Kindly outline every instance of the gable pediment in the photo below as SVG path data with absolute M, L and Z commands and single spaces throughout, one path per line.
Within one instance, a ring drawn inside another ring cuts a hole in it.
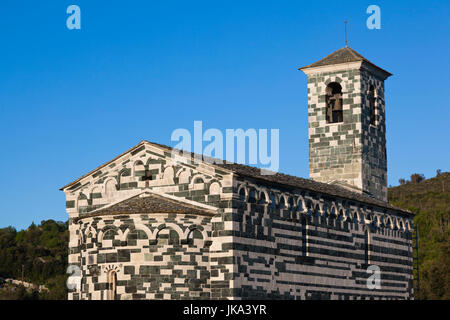
M 200 203 L 161 193 L 155 192 L 149 189 L 133 194 L 127 198 L 120 200 L 88 213 L 82 216 L 82 218 L 110 215 L 150 214 L 182 214 L 197 215 L 214 216 L 217 212 L 217 208 L 209 205 Z
M 139 144 L 69 184 L 60 189 L 66 193 L 68 213 L 88 213 L 116 202 L 126 199 L 131 195 L 140 190 L 151 189 L 157 192 L 170 194 L 180 197 L 192 197 L 196 194 L 220 194 L 221 187 L 232 185 L 231 171 L 220 169 L 208 163 L 193 163 L 190 158 L 180 155 L 175 158 L 172 157 L 172 150 L 167 147 L 142 140 Z

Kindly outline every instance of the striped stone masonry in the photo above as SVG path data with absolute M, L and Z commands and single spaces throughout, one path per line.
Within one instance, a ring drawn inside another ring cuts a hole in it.
M 351 49 L 343 48 L 314 64 L 301 68 L 308 76 L 309 162 L 311 179 L 326 183 L 334 183 L 349 187 L 355 191 L 365 193 L 383 201 L 387 202 L 387 177 L 384 80 L 392 74 L 374 65 Z M 327 85 L 338 83 L 342 90 L 342 122 L 327 122 Z M 371 108 L 369 103 L 371 86 L 373 88 L 374 102 L 374 122 L 371 124 Z
M 69 216 L 69 265 L 79 267 L 81 271 L 81 286 L 69 291 L 69 299 L 356 299 L 412 299 L 411 214 L 379 201 L 335 187 L 332 194 L 319 190 L 331 190 L 329 186 L 294 177 L 282 176 L 265 179 L 255 174 L 254 168 L 238 165 L 232 166 L 203 163 L 193 163 L 187 158 L 180 162 L 172 160 L 170 148 L 144 141 L 118 157 L 62 188 L 66 195 L 66 205 Z M 381 268 L 381 289 L 368 289 L 366 268 L 374 264 Z M 296 184 L 282 183 L 293 178 Z
M 246 299 L 376 299 L 413 299 L 411 233 L 412 221 L 410 215 L 394 210 L 388 210 L 375 206 L 305 190 L 282 188 L 245 179 L 235 181 L 239 199 L 234 216 L 233 245 L 236 268 L 235 285 L 239 298 Z M 370 264 L 380 267 L 381 289 L 369 289 L 366 282 L 371 273 L 366 272 Z

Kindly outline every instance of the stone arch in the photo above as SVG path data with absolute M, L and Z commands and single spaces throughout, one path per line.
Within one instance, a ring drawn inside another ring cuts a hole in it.
M 122 184 L 124 183 L 124 177 L 128 177 L 130 175 L 130 171 L 128 168 L 124 167 L 118 172 L 117 177 L 117 185 L 116 189 L 119 190 L 123 189 L 122 188 Z
M 322 209 L 321 206 L 319 202 L 315 202 L 314 205 L 314 209 L 313 213 L 316 215 L 322 215 L 323 211 L 322 213 Z
M 108 289 L 107 290 L 107 300 L 115 300 L 117 295 L 117 275 L 116 270 L 109 270 L 107 274 Z
M 306 202 L 306 209 L 308 214 L 312 215 L 314 210 L 314 204 L 312 200 L 311 199 L 307 199 Z
M 156 238 L 155 238 L 157 245 L 177 245 L 181 244 L 181 240 L 187 238 L 187 234 L 184 238 L 184 233 L 181 229 L 181 228 L 173 224 L 167 224 L 160 228 L 158 228 L 158 230 L 156 234 Z
M 211 183 L 209 187 L 209 194 L 212 195 L 220 195 L 221 193 L 221 184 L 217 181 L 215 181 Z
M 332 218 L 337 217 L 338 213 L 338 206 L 334 203 L 336 202 L 332 202 L 330 212 L 330 216 L 334 217 Z
M 382 219 L 380 214 L 375 214 L 374 217 L 374 221 L 377 227 L 382 227 L 383 223 L 382 224 Z
M 393 221 L 391 217 L 389 216 L 391 215 L 387 215 L 385 218 L 385 223 L 384 223 L 386 227 L 387 228 L 393 230 Z
M 199 243 L 197 242 L 199 242 L 203 243 L 205 239 L 203 233 L 198 229 L 193 229 L 189 231 L 187 238 L 189 244 L 198 245 Z
M 328 85 L 333 82 L 336 82 L 342 85 L 343 85 L 343 81 L 340 77 L 336 76 L 331 76 L 327 78 L 324 83 L 326 84 L 324 85 Z
M 189 169 L 180 169 L 177 173 L 178 182 L 181 184 L 189 183 L 191 175 L 191 173 Z
M 204 245 L 204 244 L 207 239 L 207 234 L 204 229 L 201 225 L 191 225 L 188 229 L 187 238 L 186 236 L 187 242 L 188 244 L 192 244 L 201 246 Z
M 140 229 L 133 229 L 131 230 L 127 230 L 126 236 L 124 235 L 125 240 L 127 244 L 127 246 L 134 246 L 138 245 L 138 241 L 142 240 L 147 241 L 149 240 L 149 237 L 148 237 L 146 232 Z
M 141 177 L 145 176 L 145 166 L 143 161 L 141 160 L 136 160 L 133 164 L 133 170 L 132 175 L 135 177 L 141 178 Z
M 190 180 L 190 188 L 194 187 L 195 184 L 203 184 L 208 182 L 208 179 L 202 174 L 196 174 L 192 176 Z
M 113 225 L 105 225 L 98 233 L 97 237 L 98 243 L 103 243 L 104 240 L 111 240 L 109 239 L 105 239 L 105 235 L 109 238 L 112 236 L 107 234 L 112 231 L 114 235 L 118 235 L 118 239 L 123 240 L 123 232 L 117 227 Z
M 174 182 L 174 177 L 175 175 L 173 166 L 168 166 L 164 169 L 163 176 L 163 180 L 167 181 L 168 183 L 173 184 Z
M 286 209 L 288 208 L 288 204 L 286 195 L 282 194 L 280 194 L 279 197 L 278 205 L 279 209 Z
M 240 199 L 241 200 L 246 201 L 247 199 L 248 192 L 247 188 L 244 184 L 240 184 L 242 185 L 239 185 L 237 193 Z
M 405 231 L 406 227 L 405 229 L 405 224 L 403 218 L 398 218 L 397 221 L 398 219 L 399 230 L 404 231 Z
M 257 203 L 257 190 L 253 187 L 248 187 L 248 198 L 247 198 L 249 203 Z
M 344 208 L 345 218 L 345 220 L 343 221 L 349 222 L 349 223 L 353 221 L 353 216 L 352 218 L 351 210 L 348 208 Z
M 411 223 L 409 219 L 405 219 L 405 225 L 406 231 L 411 232 L 412 230 L 412 228 Z
M 352 220 L 356 223 L 360 223 L 361 221 L 361 214 L 359 209 L 353 209 L 352 212 Z
M 338 123 L 343 122 L 343 89 L 340 83 L 335 81 L 327 84 L 325 91 L 326 113 L 326 123 Z
M 397 217 L 393 216 L 395 217 L 392 217 L 393 225 L 393 230 L 399 230 L 399 226 Z
M 142 224 L 135 224 L 134 227 L 127 228 L 123 234 L 123 239 L 124 241 L 128 241 L 128 238 L 129 234 L 133 232 L 138 230 L 143 232 L 148 240 L 152 239 L 153 237 L 153 233 L 146 225 Z
M 110 199 L 114 196 L 117 190 L 117 182 L 116 178 L 112 177 L 109 177 L 109 178 L 105 180 L 103 188 L 104 196 L 105 198 Z
M 305 201 L 303 197 L 302 196 L 298 196 L 297 201 L 297 210 L 300 212 L 304 212 L 306 210 Z
M 259 204 L 263 204 L 265 205 L 269 203 L 269 197 L 267 191 L 263 189 L 262 188 L 259 192 L 259 197 L 257 198 L 259 198 L 258 202 Z
M 373 214 L 372 209 L 368 208 L 363 211 L 365 222 L 366 223 L 370 224 L 373 220 Z M 365 221 L 367 220 L 368 222 Z

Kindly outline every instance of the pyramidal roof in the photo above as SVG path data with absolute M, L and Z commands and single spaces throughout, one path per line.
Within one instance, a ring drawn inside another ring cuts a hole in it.
M 367 63 L 383 71 L 389 75 L 393 75 L 392 74 L 374 64 L 357 52 L 349 47 L 344 47 L 337 50 L 325 57 L 318 61 L 306 66 L 299 68 L 299 70 L 310 68 L 346 63 L 362 61 Z

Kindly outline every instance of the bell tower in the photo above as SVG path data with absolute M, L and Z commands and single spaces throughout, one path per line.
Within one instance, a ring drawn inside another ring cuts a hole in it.
M 340 185 L 354 191 L 367 194 L 386 202 L 387 198 L 387 175 L 384 82 L 391 74 L 377 66 L 349 47 L 344 47 L 332 53 L 319 61 L 299 69 L 308 76 L 308 112 L 309 134 L 309 156 L 310 178 L 321 182 Z

